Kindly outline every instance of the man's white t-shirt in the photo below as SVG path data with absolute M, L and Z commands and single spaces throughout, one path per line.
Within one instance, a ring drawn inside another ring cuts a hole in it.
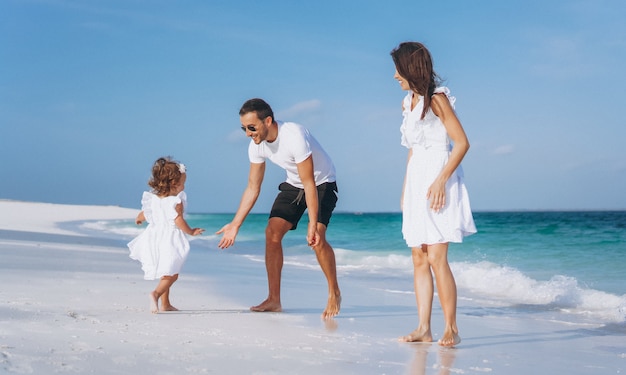
M 335 168 L 330 158 L 317 141 L 310 133 L 307 129 L 300 125 L 292 122 L 278 122 L 278 135 L 275 141 L 271 142 L 264 141 L 257 145 L 251 140 L 248 150 L 249 159 L 251 163 L 264 163 L 267 158 L 285 170 L 287 175 L 286 182 L 298 188 L 304 188 L 297 169 L 297 165 L 305 160 L 312 154 L 314 167 L 314 174 L 316 186 L 326 182 L 333 182 L 336 180 L 335 173 Z

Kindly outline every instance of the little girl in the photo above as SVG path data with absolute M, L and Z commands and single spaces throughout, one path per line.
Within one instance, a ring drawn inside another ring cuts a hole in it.
M 155 162 L 152 168 L 152 176 L 148 183 L 153 192 L 144 192 L 142 198 L 142 210 L 136 218 L 136 224 L 140 225 L 145 221 L 149 222 L 146 230 L 128 244 L 130 251 L 130 258 L 141 262 L 145 280 L 151 280 L 160 279 L 156 289 L 150 293 L 151 313 L 157 313 L 161 311 L 178 311 L 169 302 L 169 290 L 173 283 L 178 279 L 178 275 L 188 255 L 190 246 L 184 233 L 194 236 L 199 235 L 205 231 L 200 228 L 191 228 L 183 217 L 183 213 L 186 208 L 186 195 L 184 191 L 186 176 L 186 169 L 184 164 L 173 161 L 169 158 L 162 157 Z M 158 305 L 159 297 L 161 301 L 160 310 Z

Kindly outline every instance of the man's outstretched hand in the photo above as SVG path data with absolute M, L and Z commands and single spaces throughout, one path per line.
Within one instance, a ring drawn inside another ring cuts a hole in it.
M 218 244 L 219 249 L 225 249 L 231 246 L 235 243 L 235 239 L 238 233 L 238 229 L 231 223 L 229 223 L 224 226 L 218 231 L 217 230 L 216 235 L 223 234 L 223 235 Z

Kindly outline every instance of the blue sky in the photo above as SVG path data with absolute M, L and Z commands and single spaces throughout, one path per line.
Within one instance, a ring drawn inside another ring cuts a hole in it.
M 238 110 L 245 99 L 261 96 L 273 106 L 277 119 L 299 122 L 309 128 L 336 162 L 340 194 L 339 211 L 398 211 L 407 151 L 400 146 L 401 100 L 405 94 L 393 78 L 394 67 L 388 52 L 403 40 L 423 41 L 433 53 L 435 68 L 457 99 L 457 112 L 472 143 L 463 165 L 474 210 L 626 209 L 626 122 L 623 109 L 626 96 L 626 2 L 621 0 L 487 1 L 270 1 L 3 0 L 0 4 L 0 154 L 4 182 L 0 187 L 0 199 L 138 207 L 154 159 L 168 154 L 188 165 L 187 190 L 191 212 L 234 212 L 248 178 L 247 141 L 240 129 Z M 284 173 L 270 164 L 256 212 L 267 212 Z

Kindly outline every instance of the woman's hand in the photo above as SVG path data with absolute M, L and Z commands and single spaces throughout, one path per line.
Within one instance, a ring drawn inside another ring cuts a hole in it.
M 431 185 L 428 190 L 426 198 L 430 201 L 430 207 L 434 212 L 438 212 L 443 209 L 446 203 L 445 181 L 441 181 L 440 179 L 436 179 Z

